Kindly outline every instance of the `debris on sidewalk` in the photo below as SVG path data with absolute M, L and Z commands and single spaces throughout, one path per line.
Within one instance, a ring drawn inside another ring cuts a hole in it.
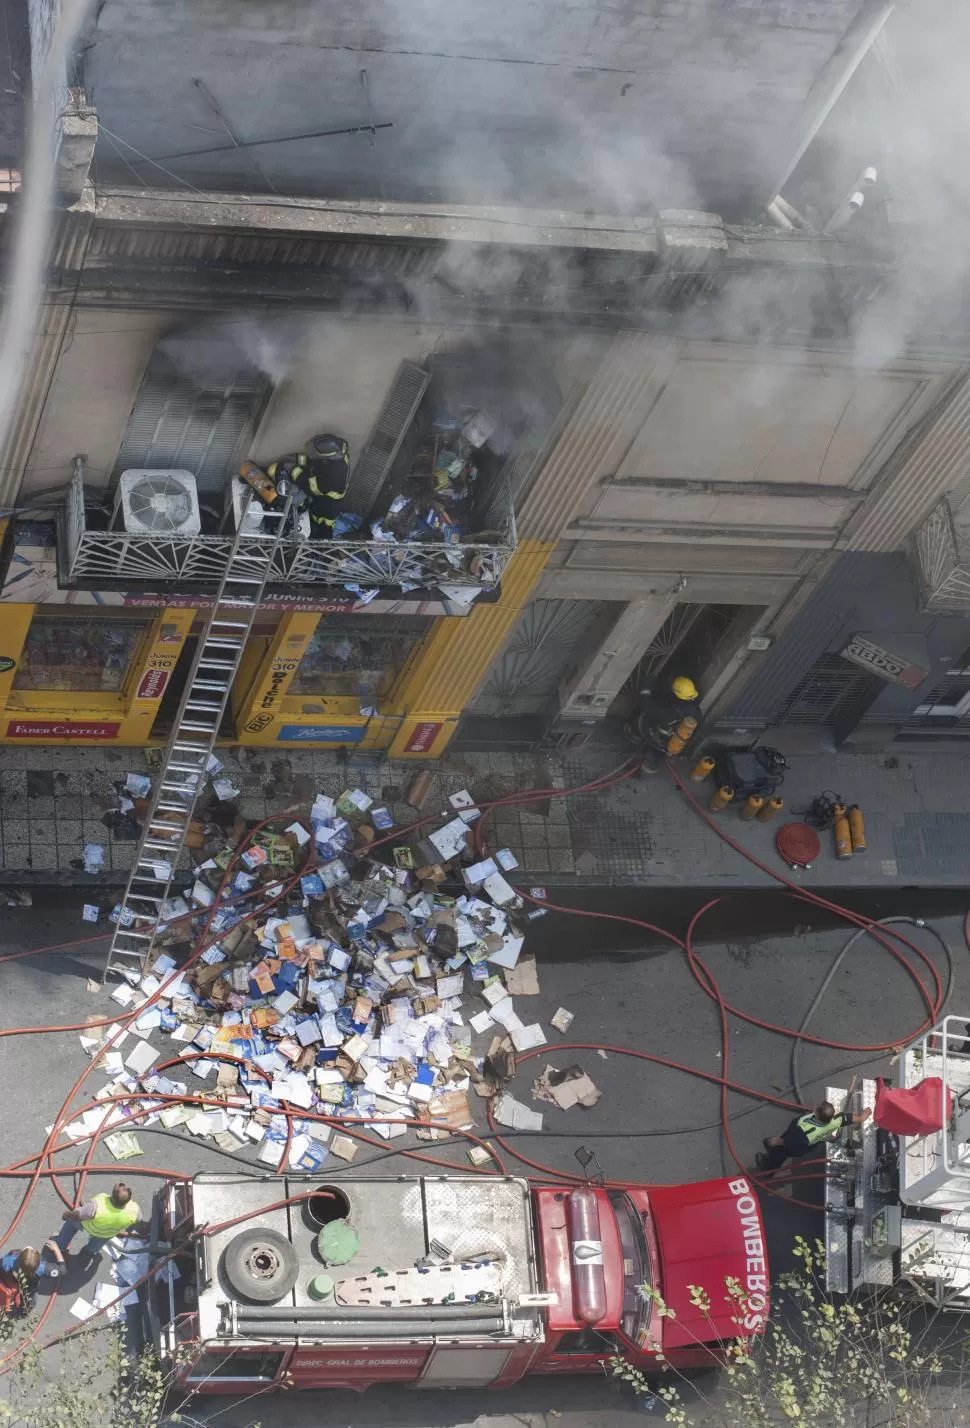
M 134 1132 L 130 1131 L 122 1131 L 105 1136 L 104 1143 L 116 1161 L 123 1161 L 143 1155 L 143 1150 Z
M 497 1123 L 516 1130 L 524 1130 L 537 1131 L 543 1129 L 543 1114 L 533 1110 L 506 1093 L 496 1099 L 493 1108 L 493 1116 Z
M 520 959 L 515 966 L 505 973 L 505 980 L 509 993 L 513 995 L 538 995 L 540 991 L 536 967 L 535 957 L 526 957 Z
M 85 1298 L 79 1295 L 71 1305 L 69 1311 L 71 1315 L 82 1322 L 86 1321 L 92 1317 L 97 1313 L 97 1309 L 95 1305 Z
M 480 811 L 467 789 L 451 796 L 448 808 L 426 828 L 394 835 L 392 816 L 360 789 L 348 788 L 337 798 L 318 793 L 307 816 L 294 818 L 292 808 L 270 825 L 204 822 L 204 846 L 191 852 L 192 869 L 163 906 L 153 963 L 144 976 L 132 970 L 110 996 L 127 1008 L 136 1040 L 102 1054 L 110 1086 L 141 1097 L 113 1111 L 122 1123 L 137 1112 L 139 1126 L 158 1122 L 231 1150 L 255 1144 L 259 1161 L 277 1169 L 316 1169 L 328 1154 L 350 1162 L 360 1143 L 311 1117 L 332 1116 L 386 1140 L 406 1133 L 408 1122 L 426 1122 L 418 1137 L 437 1140 L 474 1125 L 469 1092 L 490 1099 L 521 1128 L 541 1130 L 543 1116 L 503 1092 L 515 1071 L 515 1053 L 546 1044 L 544 1029 L 519 1018 L 513 998 L 540 992 L 534 957 L 521 957 L 526 927 L 522 900 L 494 860 L 475 855 L 473 833 Z M 98 1055 L 103 1042 L 94 1030 L 81 1038 L 89 1054 Z M 186 952 L 200 940 L 210 944 L 186 967 Z M 203 1097 L 204 1104 L 181 1106 L 165 1097 Z M 488 1036 L 488 1050 L 475 1052 L 474 1037 Z M 176 1057 L 183 1066 L 155 1068 Z M 119 1149 L 138 1144 L 114 1137 Z M 144 796 L 142 783 L 125 791 Z
M 82 855 L 83 867 L 84 872 L 91 875 L 99 873 L 103 870 L 105 858 L 104 848 L 101 844 L 87 843 L 84 847 Z
M 558 1031 L 563 1034 L 567 1032 L 571 1026 L 574 1020 L 574 1014 L 561 1006 L 550 1019 L 550 1024 Z
M 563 1070 L 547 1065 L 541 1075 L 533 1084 L 532 1093 L 534 1098 L 550 1102 L 563 1110 L 578 1105 L 588 1109 L 598 1102 L 602 1094 L 588 1075 L 580 1066 L 574 1065 Z

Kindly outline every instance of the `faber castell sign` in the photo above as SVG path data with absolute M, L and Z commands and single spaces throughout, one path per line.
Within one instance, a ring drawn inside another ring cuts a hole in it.
M 854 634 L 840 652 L 843 658 L 888 681 L 900 684 L 909 689 L 916 689 L 927 676 L 928 671 L 903 659 L 859 634 Z

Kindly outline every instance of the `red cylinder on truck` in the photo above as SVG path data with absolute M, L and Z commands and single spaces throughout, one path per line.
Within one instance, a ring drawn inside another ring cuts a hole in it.
M 566 1204 L 567 1231 L 569 1237 L 574 1310 L 577 1317 L 588 1324 L 595 1324 L 604 1318 L 607 1312 L 606 1283 L 598 1203 L 596 1194 L 589 1186 L 573 1190 L 568 1196 Z

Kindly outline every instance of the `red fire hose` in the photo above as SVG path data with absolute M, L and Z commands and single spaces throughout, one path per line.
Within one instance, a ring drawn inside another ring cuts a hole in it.
M 802 1110 L 799 1104 L 736 1082 L 729 1077 L 729 1018 L 733 1017 L 774 1034 L 828 1048 L 873 1054 L 893 1049 L 895 1043 L 855 1044 L 835 1041 L 766 1020 L 725 1001 L 715 977 L 694 946 L 696 925 L 722 901 L 715 897 L 694 914 L 684 939 L 644 919 L 541 902 L 522 892 L 521 896 L 554 913 L 626 924 L 663 937 L 682 950 L 699 989 L 716 1005 L 721 1031 L 722 1074 L 717 1075 L 658 1054 L 628 1047 L 581 1042 L 559 1043 L 559 1050 L 604 1051 L 672 1068 L 719 1086 L 722 1132 L 735 1163 L 749 1176 L 731 1136 L 727 1097 L 731 1091 L 790 1110 Z M 907 971 L 925 1007 L 924 1021 L 904 1039 L 917 1035 L 937 1020 L 944 995 L 940 975 L 929 956 L 911 939 L 801 886 L 755 856 L 706 814 L 673 768 L 670 775 L 695 812 L 730 847 L 784 887 L 795 898 L 826 910 L 873 937 Z M 29 1181 L 18 1209 L 0 1240 L 0 1248 L 10 1241 L 41 1179 L 50 1179 L 66 1204 L 70 1201 L 57 1177 L 79 1172 L 77 1193 L 80 1198 L 88 1174 L 116 1169 L 93 1161 L 102 1131 L 93 1133 L 81 1167 L 54 1166 L 55 1156 L 80 1144 L 74 1141 L 56 1144 L 64 1123 L 85 1107 L 70 1109 L 93 1066 L 93 1061 L 75 1081 L 40 1152 L 0 1169 L 0 1178 L 25 1177 Z M 604 791 L 637 773 L 641 760 L 638 753 L 613 770 L 574 787 L 522 790 L 484 804 L 474 834 L 480 850 L 487 817 L 498 807 Z M 387 1153 L 383 1140 L 365 1134 L 355 1118 L 317 1115 L 282 1103 L 288 1126 L 287 1152 L 294 1119 L 319 1120 Z M 490 1137 L 507 1154 L 546 1180 L 576 1183 L 583 1177 L 545 1165 L 512 1146 L 496 1127 L 489 1108 Z M 235 869 L 238 853 L 227 865 L 194 953 L 186 964 L 170 976 L 147 1005 L 163 995 L 168 982 L 184 973 L 217 938 L 210 936 L 212 920 Z M 99 1022 L 0 1030 L 0 1037 L 84 1030 L 116 1020 L 109 1017 Z M 96 936 L 0 956 L 0 963 L 92 943 Z M 32 1332 L 0 1361 L 0 1374 L 9 1371 L 10 1361 L 36 1338 L 54 1303 L 53 1295 Z M 314 863 L 309 857 L 257 914 L 278 903 Z M 454 1171 L 453 1162 L 409 1148 L 393 1152 Z M 368 848 L 393 840 L 438 819 L 436 813 L 374 841 Z M 129 1167 L 131 1173 L 162 1179 L 180 1179 L 169 1171 L 150 1167 Z M 798 1165 L 786 1173 L 784 1184 L 825 1173 Z M 192 1104 L 212 1104 L 203 1095 L 165 1098 Z M 118 1105 L 144 1098 L 144 1094 L 128 1093 L 109 1099 Z M 121 1019 L 122 1030 L 145 1011 L 145 1003 Z M 577 1239 L 595 1241 L 596 1235 L 580 1236 L 581 1206 L 576 1200 Z M 469 1143 L 485 1144 L 475 1133 L 459 1132 Z M 549 1051 L 544 1048 L 519 1055 L 520 1062 Z M 786 1202 L 818 1209 L 818 1205 L 785 1197 Z M 778 1193 L 769 1182 L 756 1177 L 767 1192 Z M 964 930 L 970 947 L 970 910 Z M 198 1053 L 229 1060 L 225 1053 Z M 483 1173 L 506 1173 L 500 1159 L 497 1170 Z M 184 1057 L 162 1065 L 183 1064 Z M 591 1300 L 595 1299 L 595 1286 L 589 1285 Z

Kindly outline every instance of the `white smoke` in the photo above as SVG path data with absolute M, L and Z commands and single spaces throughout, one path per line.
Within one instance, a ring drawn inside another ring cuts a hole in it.
M 94 0 L 63 0 L 59 17 L 42 70 L 36 79 L 28 128 L 28 141 L 16 234 L 0 328 L 0 453 L 5 452 L 29 363 L 51 240 L 56 163 L 56 100 L 64 91 L 66 72 Z M 5 469 L 1 485 L 13 485 L 19 478 L 19 469 Z

